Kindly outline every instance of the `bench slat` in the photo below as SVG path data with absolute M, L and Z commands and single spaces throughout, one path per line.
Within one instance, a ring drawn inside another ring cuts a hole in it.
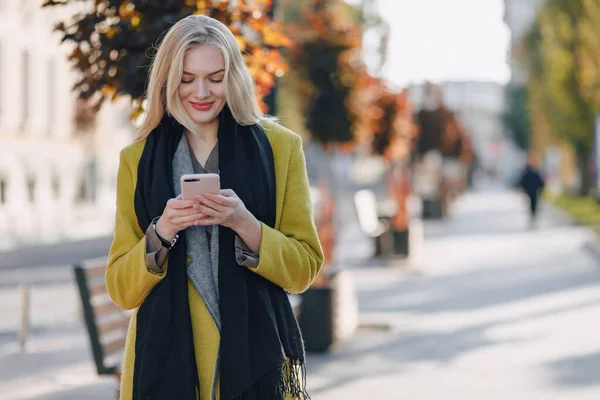
M 124 349 L 126 340 L 126 337 L 122 337 L 107 343 L 103 345 L 104 356 L 105 358 L 118 351 L 120 351 Z
M 114 313 L 122 314 L 123 312 L 124 311 L 111 301 L 109 301 L 98 305 L 94 305 L 93 307 L 96 318 L 100 316 L 102 316 Z
M 91 285 L 90 288 L 89 292 L 91 297 L 94 297 L 100 295 L 106 294 L 107 292 L 106 286 L 104 282 L 93 285 Z
M 120 329 L 127 329 L 129 325 L 129 316 L 124 317 L 104 322 L 98 325 L 98 333 L 101 335 L 107 334 L 113 331 Z
M 85 273 L 88 278 L 97 278 L 105 276 L 106 266 L 107 265 L 97 265 L 93 266 L 86 266 L 82 268 L 85 272 Z

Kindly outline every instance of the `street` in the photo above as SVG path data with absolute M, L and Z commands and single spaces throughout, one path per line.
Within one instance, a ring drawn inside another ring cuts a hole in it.
M 308 360 L 308 390 L 313 399 L 479 400 L 509 399 L 546 400 L 560 399 L 589 400 L 600 398 L 600 326 L 597 321 L 600 310 L 600 269 L 597 261 L 583 246 L 594 238 L 591 232 L 571 225 L 567 219 L 547 204 L 543 204 L 539 226 L 535 229 L 528 228 L 524 205 L 518 195 L 491 187 L 459 198 L 446 221 L 425 221 L 425 244 L 419 257 L 409 264 L 382 266 L 364 259 L 368 248 L 355 227 L 344 229 L 338 254 L 351 265 L 359 298 L 361 327 L 355 336 L 329 354 L 310 354 Z M 79 317 L 75 285 L 67 281 L 32 286 L 32 331 L 27 354 L 20 353 L 16 340 L 19 298 L 17 288 L 0 287 L 0 391 L 2 399 L 107 399 L 114 395 L 114 379 L 97 377 L 92 364 L 87 338 Z

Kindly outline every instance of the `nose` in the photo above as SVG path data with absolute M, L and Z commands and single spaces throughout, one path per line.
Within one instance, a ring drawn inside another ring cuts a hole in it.
M 195 93 L 194 94 L 199 98 L 205 98 L 209 96 L 209 91 L 206 84 L 203 80 L 198 80 L 198 83 L 195 89 Z

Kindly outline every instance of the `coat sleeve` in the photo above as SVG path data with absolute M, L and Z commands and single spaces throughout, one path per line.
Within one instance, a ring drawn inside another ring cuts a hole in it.
M 300 137 L 298 137 L 290 158 L 287 174 L 286 186 L 280 220 L 279 229 L 274 229 L 261 222 L 262 228 L 262 238 L 259 252 L 260 256 L 258 267 L 250 269 L 282 288 L 289 293 L 300 293 L 306 290 L 312 283 L 316 277 L 323 263 L 323 252 L 317 234 L 312 212 L 312 205 L 304 155 Z
M 111 298 L 120 307 L 127 310 L 139 307 L 154 287 L 158 283 L 164 278 L 168 264 L 164 263 L 162 273 L 158 274 L 150 271 L 147 266 L 147 241 L 138 224 L 137 218 L 134 207 L 135 182 L 129 165 L 122 150 L 117 178 L 117 199 L 114 238 L 110 249 L 108 263 L 106 271 L 106 287 Z

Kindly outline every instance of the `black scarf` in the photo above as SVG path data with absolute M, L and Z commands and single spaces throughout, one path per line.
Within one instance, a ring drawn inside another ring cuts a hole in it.
M 238 265 L 235 259 L 234 245 L 235 231 L 219 226 L 219 283 L 221 326 L 220 339 L 220 396 L 222 400 L 237 399 L 276 400 L 290 394 L 297 398 L 308 398 L 305 388 L 304 350 L 300 331 L 288 299 L 283 289 L 244 267 Z M 133 400 L 196 400 L 199 382 L 195 358 L 187 285 L 185 230 L 169 255 L 169 263 L 166 275 L 143 302 L 138 311 L 133 384 Z M 231 188 L 240 198 L 251 213 L 270 227 L 274 227 L 276 215 L 275 179 L 272 149 L 264 131 L 259 125 L 242 126 L 237 123 L 226 105 L 219 117 L 218 144 L 221 188 Z M 174 197 L 172 161 L 184 129 L 174 118 L 166 116 L 148 137 L 139 164 L 134 204 L 140 228 L 145 232 L 154 217 L 161 215 L 168 200 Z

